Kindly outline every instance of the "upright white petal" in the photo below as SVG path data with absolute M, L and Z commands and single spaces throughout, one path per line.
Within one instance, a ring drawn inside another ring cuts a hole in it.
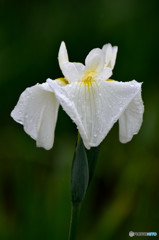
M 98 146 L 108 133 L 114 124 L 116 122 L 132 100 L 140 90 L 140 85 L 136 81 L 123 83 L 124 82 L 108 81 L 90 81 L 90 83 L 82 81 L 72 83 L 67 85 L 63 87 L 58 86 L 55 81 L 47 80 L 49 84 L 63 108 L 76 124 L 82 138 L 87 149 L 88 148 Z
M 143 119 L 144 107 L 143 102 L 141 96 L 141 89 L 132 100 L 127 107 L 119 119 L 119 134 L 120 142 L 125 143 L 129 142 L 132 139 L 133 135 L 137 134 L 141 126 Z
M 107 44 L 103 46 L 102 50 L 104 54 L 105 58 L 105 67 L 111 67 L 109 68 L 113 69 L 115 64 L 117 52 L 118 51 L 118 47 L 116 46 L 115 45 L 113 48 L 111 44 Z
M 62 64 L 63 64 L 69 61 L 68 56 L 68 55 L 65 43 L 63 41 L 60 46 L 59 52 L 58 55 L 58 59 L 60 68 L 62 69 Z
M 115 64 L 118 50 L 118 47 L 116 46 L 115 45 L 112 49 L 112 53 L 111 66 L 112 70 L 113 69 Z
M 85 67 L 82 63 L 74 62 L 69 62 L 68 54 L 67 51 L 66 46 L 64 42 L 62 42 L 60 46 L 58 57 L 59 63 L 59 65 L 65 78 L 70 82 L 78 81 L 83 72 L 85 68 Z
M 106 69 L 102 69 L 104 70 L 102 71 L 97 75 L 96 80 L 100 80 L 104 81 L 111 77 L 112 73 L 112 70 L 109 68 L 104 68 Z
M 56 100 L 55 96 L 50 90 L 50 88 L 47 83 L 40 85 L 38 84 L 32 87 L 26 89 L 21 95 L 17 104 L 14 109 L 11 113 L 12 118 L 19 123 L 23 125 L 26 132 L 28 134 L 34 139 L 36 140 L 36 143 L 38 147 L 42 147 L 48 150 L 53 146 L 54 138 L 54 132 L 56 124 L 57 116 L 59 105 L 58 101 Z
M 62 63 L 61 69 L 64 76 L 67 80 L 69 83 L 77 81 L 80 79 L 82 73 L 82 69 L 85 69 L 83 68 L 82 67 L 82 63 L 79 67 L 79 63 L 78 66 L 76 63 L 68 62 L 63 64 Z
M 77 62 L 73 62 L 73 63 L 80 75 L 84 72 L 85 68 L 85 66 L 81 63 Z
M 94 55 L 103 55 L 103 53 L 101 49 L 99 48 L 95 48 L 91 50 L 88 54 L 85 60 L 85 65 L 89 65 L 92 60 L 92 57 L 94 57 Z
M 104 66 L 104 55 L 102 50 L 98 48 L 91 50 L 87 56 L 85 60 L 86 70 L 86 71 L 91 70 L 89 71 L 94 71 L 99 72 L 103 70 Z
M 94 55 L 89 63 L 89 64 L 86 65 L 86 70 L 84 71 L 94 71 L 98 73 L 102 71 L 104 68 L 104 58 L 100 55 Z

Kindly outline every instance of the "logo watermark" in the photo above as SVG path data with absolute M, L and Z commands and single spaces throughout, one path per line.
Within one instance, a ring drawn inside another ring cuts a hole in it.
M 136 232 L 130 231 L 129 234 L 130 237 L 139 236 L 157 236 L 157 232 Z

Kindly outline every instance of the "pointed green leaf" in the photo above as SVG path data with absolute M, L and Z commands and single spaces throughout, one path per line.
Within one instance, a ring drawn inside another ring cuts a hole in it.
M 88 186 L 89 176 L 89 171 L 87 157 L 82 139 L 80 138 L 77 144 L 76 149 L 74 156 L 71 174 L 71 198 L 73 203 L 80 203 L 83 199 L 85 195 Z

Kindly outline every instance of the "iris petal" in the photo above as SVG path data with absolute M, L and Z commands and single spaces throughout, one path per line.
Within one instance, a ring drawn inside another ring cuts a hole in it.
M 105 57 L 105 67 L 111 67 L 109 68 L 113 69 L 115 64 L 117 52 L 118 51 L 118 47 L 116 46 L 112 47 L 112 46 L 111 44 L 107 44 L 103 46 L 102 50 Z
M 65 43 L 63 41 L 60 46 L 59 52 L 58 55 L 58 59 L 60 68 L 62 69 L 62 64 L 63 64 L 69 61 L 68 56 L 68 55 Z
M 59 104 L 53 93 L 51 92 L 49 87 L 47 83 L 41 85 L 38 84 L 32 87 L 26 89 L 21 95 L 17 104 L 11 113 L 12 118 L 16 121 L 24 126 L 24 128 L 25 132 L 31 136 L 36 142 L 38 147 L 42 147 L 48 150 L 53 146 L 54 138 L 54 131 L 55 129 Z
M 82 71 L 82 67 L 71 62 L 67 62 L 67 63 L 62 64 L 61 69 L 63 73 L 63 74 L 65 77 L 69 82 L 69 83 L 77 81 L 80 79 L 82 73 L 81 69 Z
M 86 70 L 86 71 L 91 70 L 98 72 L 102 71 L 104 67 L 104 55 L 102 50 L 98 48 L 91 50 L 87 56 L 85 60 Z
M 83 82 L 85 81 L 74 82 L 63 87 L 58 86 L 55 81 L 47 80 L 48 83 L 54 92 L 56 96 L 63 108 L 66 112 L 76 124 L 82 138 L 87 149 L 88 148 L 98 146 L 101 142 L 106 136 L 114 124 L 120 117 L 130 103 L 141 89 L 141 84 L 134 81 L 128 82 L 104 81 L 97 81 Z
M 133 135 L 137 134 L 141 126 L 143 119 L 144 106 L 143 103 L 141 96 L 141 91 L 139 91 L 135 97 L 134 97 L 125 110 L 119 119 L 119 134 L 120 142 L 125 143 L 130 142 L 133 136 Z

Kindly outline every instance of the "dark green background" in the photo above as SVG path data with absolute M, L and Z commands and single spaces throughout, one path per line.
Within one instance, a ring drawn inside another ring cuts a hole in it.
M 0 109 L 1 113 L 0 136 L 0 218 L 0 240 L 34 240 L 67 239 L 70 216 L 70 177 L 71 165 L 77 133 L 76 127 L 65 113 L 60 108 L 55 137 L 55 143 L 53 149 L 49 151 L 37 148 L 34 141 L 23 131 L 22 127 L 11 119 L 10 114 L 22 91 L 27 87 L 44 82 L 49 77 L 53 79 L 62 76 L 58 64 L 57 57 L 59 46 L 63 39 L 66 43 L 71 61 L 84 62 L 85 57 L 92 48 L 99 47 L 109 42 L 119 47 L 118 55 L 113 78 L 120 81 L 129 81 L 133 79 L 143 83 L 143 98 L 145 106 L 144 122 L 138 135 L 128 144 L 121 144 L 118 139 L 118 124 L 115 125 L 101 145 L 100 153 L 94 178 L 85 200 L 81 213 L 78 239 L 89 240 L 110 240 L 115 239 L 124 240 L 129 239 L 128 234 L 130 230 L 138 232 L 153 231 L 159 233 L 159 89 L 159 31 L 159 18 L 158 14 L 159 6 L 157 0 L 130 0 L 56 1 L 14 1 L 0 0 Z

